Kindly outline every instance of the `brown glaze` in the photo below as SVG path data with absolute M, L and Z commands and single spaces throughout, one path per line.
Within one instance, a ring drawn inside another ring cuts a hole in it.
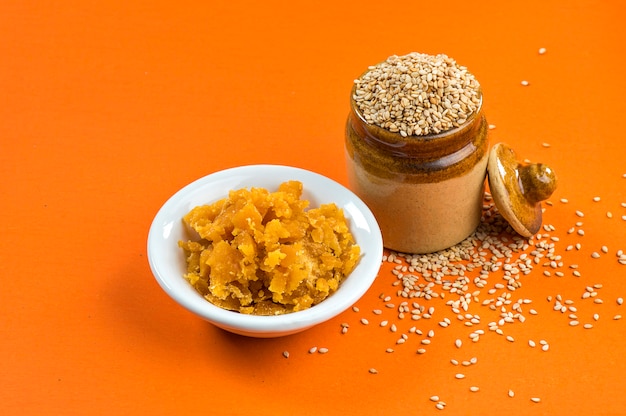
M 482 100 L 477 112 L 473 113 L 462 126 L 437 134 L 404 137 L 399 134 L 369 123 L 363 117 L 351 97 L 351 111 L 348 117 L 346 128 L 346 149 L 351 159 L 373 175 L 380 178 L 398 180 L 408 183 L 433 183 L 463 175 L 473 168 L 484 156 L 488 149 L 488 125 L 481 111 Z
M 553 170 L 545 164 L 531 164 L 525 165 L 520 163 L 514 151 L 507 145 L 503 143 L 495 144 L 490 153 L 488 165 L 488 176 L 491 191 L 498 209 L 503 216 L 520 235 L 530 237 L 540 230 L 542 222 L 542 216 L 541 201 L 545 200 L 551 196 L 557 185 L 557 179 Z

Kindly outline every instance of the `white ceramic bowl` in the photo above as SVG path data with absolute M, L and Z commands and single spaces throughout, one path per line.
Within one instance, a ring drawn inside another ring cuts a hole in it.
M 195 181 L 181 189 L 164 204 L 155 217 L 149 231 L 147 246 L 149 264 L 157 281 L 167 294 L 185 308 L 224 330 L 243 335 L 257 337 L 275 337 L 296 333 L 333 318 L 353 305 L 370 287 L 377 275 L 382 259 L 383 247 L 380 229 L 371 211 L 357 196 L 340 184 L 319 174 L 299 168 L 274 165 L 252 165 L 228 169 L 211 174 Z M 230 190 L 248 187 L 260 187 L 275 191 L 279 184 L 288 180 L 297 180 L 303 183 L 303 197 L 311 202 L 311 207 L 333 202 L 343 209 L 355 239 L 361 250 L 361 258 L 355 269 L 342 283 L 337 291 L 322 302 L 306 310 L 275 316 L 259 316 L 242 314 L 217 307 L 201 296 L 183 277 L 186 267 L 183 253 L 177 244 L 179 240 L 188 239 L 181 218 L 195 206 L 212 203 L 227 196 Z

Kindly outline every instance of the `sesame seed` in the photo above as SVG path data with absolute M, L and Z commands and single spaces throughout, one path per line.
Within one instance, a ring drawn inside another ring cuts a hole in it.
M 546 53 L 546 48 L 542 47 L 538 50 L 539 55 L 542 55 Z
M 412 135 L 418 136 L 442 132 L 461 125 L 477 110 L 480 103 L 480 85 L 473 75 L 446 55 L 440 54 L 436 56 L 416 53 L 401 56 L 391 56 L 381 63 L 369 67 L 368 71 L 355 81 L 355 92 L 353 99 L 363 118 L 368 122 L 406 137 Z
M 530 83 L 526 80 L 522 80 L 521 83 L 522 86 L 528 86 L 529 84 Z
M 509 397 L 513 398 L 515 395 L 514 391 L 510 389 L 508 391 L 508 397 Z
M 624 302 L 622 297 L 618 297 L 616 301 L 616 302 L 618 305 L 622 305 L 623 303 Z
M 576 213 L 575 214 L 579 217 L 584 217 L 584 213 L 582 211 L 578 210 L 574 212 Z
M 378 372 L 375 368 L 371 368 L 368 370 L 370 374 L 378 374 Z
M 456 379 L 464 379 L 465 377 L 465 375 L 461 373 L 457 373 L 455 376 Z
M 318 351 L 321 354 L 325 354 L 329 351 L 328 348 L 322 347 L 323 348 L 319 348 Z
M 539 403 L 541 400 L 540 398 L 536 397 L 532 397 L 530 400 L 535 403 Z
M 283 353 L 282 354 L 284 358 L 289 358 L 290 355 L 288 351 L 283 351 Z
M 317 352 L 317 347 L 313 346 L 315 347 L 311 347 L 308 352 L 310 353 L 308 354 L 315 354 L 313 353 Z
M 595 202 L 598 202 L 602 199 L 598 196 L 597 196 L 593 198 L 594 203 Z
M 529 346 L 533 348 L 537 345 L 536 344 L 533 340 L 529 340 L 528 343 Z
M 418 349 L 417 352 L 418 354 L 422 354 L 426 353 L 426 349 L 422 348 Z
M 369 321 L 365 318 L 361 318 L 360 321 L 363 325 L 368 325 L 369 323 Z

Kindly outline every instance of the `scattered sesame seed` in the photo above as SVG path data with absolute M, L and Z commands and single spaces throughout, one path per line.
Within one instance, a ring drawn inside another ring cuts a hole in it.
M 479 387 L 475 386 L 470 386 L 469 389 L 471 392 L 478 392 L 480 390 Z
M 546 53 L 546 48 L 542 47 L 538 50 L 539 55 L 542 55 Z
M 576 213 L 575 214 L 579 217 L 584 217 L 584 213 L 582 211 L 578 210 L 574 212 Z
M 526 80 L 522 80 L 521 83 L 522 86 L 528 86 L 529 84 L 530 83 Z
M 427 352 L 427 350 L 423 348 L 421 348 L 417 350 L 418 355 L 419 354 L 423 354 Z
M 464 379 L 465 377 L 465 375 L 461 373 L 457 373 L 455 376 L 456 379 Z
M 598 202 L 602 199 L 598 196 L 595 196 L 593 199 L 594 202 Z
M 509 397 L 513 398 L 515 395 L 514 391 L 510 389 L 508 391 L 508 397 Z
M 370 374 L 378 374 L 378 373 L 377 369 L 373 368 L 371 368 L 368 370 Z
M 622 297 L 618 297 L 616 300 L 616 302 L 618 305 L 622 305 L 623 303 L 624 302 Z
M 328 348 L 322 347 L 323 348 L 319 348 L 318 351 L 321 354 L 325 354 L 329 351 Z
M 361 318 L 360 321 L 363 325 L 368 325 L 369 323 L 369 321 L 365 318 Z
M 313 346 L 315 347 L 311 347 L 308 352 L 310 353 L 308 354 L 315 354 L 313 353 L 317 352 L 317 347 Z
M 542 142 L 542 147 L 547 148 L 551 147 L 551 145 L 549 143 L 545 142 L 543 144 Z
M 529 340 L 528 343 L 529 346 L 533 348 L 537 345 L 536 344 L 533 340 Z
M 540 398 L 536 397 L 532 397 L 530 400 L 535 403 L 539 403 L 541 400 Z
M 283 353 L 282 354 L 284 358 L 289 358 L 290 355 L 288 351 L 283 351 Z

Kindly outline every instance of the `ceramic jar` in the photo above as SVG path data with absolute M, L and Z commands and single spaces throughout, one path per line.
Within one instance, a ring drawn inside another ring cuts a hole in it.
M 429 253 L 448 248 L 462 241 L 475 231 L 481 219 L 488 158 L 488 124 L 482 112 L 482 95 L 478 109 L 472 113 L 462 125 L 438 134 L 404 137 L 400 134 L 366 122 L 352 97 L 351 110 L 347 120 L 345 143 L 349 186 L 372 210 L 381 227 L 384 246 L 397 252 L 414 253 Z M 353 87 L 351 98 L 355 91 Z

